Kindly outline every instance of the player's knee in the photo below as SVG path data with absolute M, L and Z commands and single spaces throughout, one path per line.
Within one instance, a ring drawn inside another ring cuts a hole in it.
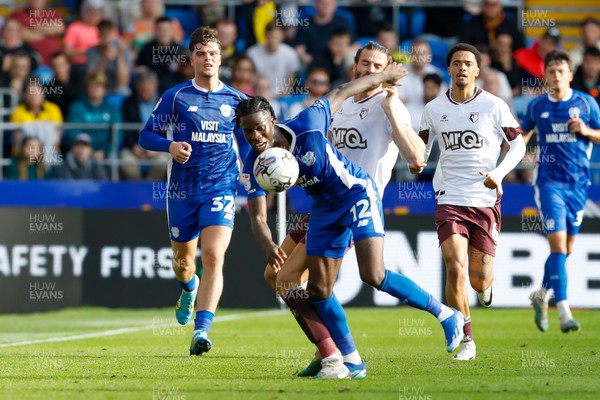
M 379 288 L 385 276 L 385 270 L 381 271 L 380 270 L 366 269 L 360 269 L 360 274 L 361 280 L 365 283 L 373 287 Z
M 329 288 L 324 285 L 321 285 L 315 282 L 311 282 L 310 279 L 307 285 L 307 290 L 309 294 L 309 297 L 311 301 L 325 300 L 332 296 L 332 288 Z
M 206 251 L 202 251 L 201 257 L 203 266 L 206 270 L 214 270 L 218 267 L 223 266 L 224 255 L 219 250 L 213 249 L 207 249 Z
M 185 273 L 191 270 L 195 270 L 194 259 L 193 257 L 183 257 L 179 258 L 173 258 L 172 264 L 175 271 L 179 273 Z
M 455 283 L 459 283 L 464 282 L 466 276 L 465 267 L 458 262 L 451 262 L 447 263 L 446 262 L 447 280 L 450 282 Z

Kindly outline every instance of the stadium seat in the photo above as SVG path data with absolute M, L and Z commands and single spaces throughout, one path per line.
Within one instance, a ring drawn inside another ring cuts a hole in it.
M 425 11 L 420 7 L 414 7 L 416 8 L 401 9 L 398 13 L 398 32 L 400 38 L 414 38 L 423 34 L 425 27 Z
M 358 43 L 360 47 L 364 47 L 367 44 L 372 41 L 377 43 L 378 42 L 376 37 L 361 37 L 356 39 L 356 43 Z
M 192 32 L 201 25 L 201 23 L 195 11 L 191 8 L 167 8 L 165 11 L 165 16 L 177 19 L 182 27 L 185 33 L 185 38 L 189 38 Z
M 109 103 L 120 109 L 123 102 L 127 96 L 122 94 L 114 94 L 110 95 L 107 95 L 105 99 Z

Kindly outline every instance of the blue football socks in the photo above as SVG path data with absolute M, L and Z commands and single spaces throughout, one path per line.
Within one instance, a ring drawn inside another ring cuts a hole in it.
M 187 292 L 191 292 L 196 288 L 197 280 L 196 275 L 193 275 L 192 279 L 190 281 L 186 282 L 185 283 L 180 281 L 179 283 L 183 290 L 184 290 Z
M 347 319 L 344 310 L 334 294 L 330 298 L 312 302 L 318 314 L 329 331 L 333 340 L 343 355 L 347 355 L 353 353 L 356 349 L 355 343 L 347 323 Z
M 567 282 L 566 265 L 567 255 L 563 253 L 551 253 L 546 262 L 547 268 L 545 275 L 548 275 L 549 286 L 554 290 L 555 301 L 558 302 L 567 299 Z
M 385 276 L 379 290 L 387 293 L 397 298 L 402 302 L 406 303 L 418 309 L 428 311 L 437 318 L 442 310 L 442 303 L 436 299 L 410 279 L 401 274 L 386 270 Z
M 197 311 L 196 316 L 194 322 L 195 322 L 195 326 L 194 330 L 204 329 L 208 333 L 213 323 L 214 313 L 207 310 L 203 310 L 201 311 Z

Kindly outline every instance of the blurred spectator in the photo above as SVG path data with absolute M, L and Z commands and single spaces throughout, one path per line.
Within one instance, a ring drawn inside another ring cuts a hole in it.
M 584 51 L 583 62 L 577 69 L 574 75 L 573 81 L 571 83 L 571 88 L 587 93 L 594 97 L 600 105 L 600 49 L 597 47 L 589 47 Z
M 163 0 L 141 0 L 139 4 L 140 12 L 139 17 L 124 22 L 125 27 L 124 38 L 131 43 L 131 47 L 138 53 L 145 44 L 153 40 L 155 31 L 155 21 L 164 15 L 165 8 Z M 172 20 L 173 28 L 173 35 L 174 41 L 181 43 L 185 35 L 184 31 L 177 19 Z
M 377 35 L 379 30 L 379 27 L 386 24 L 390 24 L 392 19 L 392 13 L 386 10 L 386 4 L 381 4 L 381 0 L 366 0 L 368 6 L 364 7 L 357 7 L 352 10 L 355 19 L 356 27 L 356 32 L 353 32 L 359 37 L 373 37 Z M 346 6 L 353 3 L 351 2 L 345 1 Z
M 254 86 L 256 78 L 256 68 L 251 58 L 245 55 L 241 55 L 234 61 L 232 73 L 232 78 L 228 85 L 248 95 L 253 96 L 254 94 Z
M 442 93 L 443 80 L 440 75 L 433 73 L 424 75 L 422 82 L 423 82 L 423 102 L 414 102 L 406 105 L 411 117 L 411 126 L 415 132 L 419 132 L 420 128 L 421 117 L 425 106 L 428 102 L 432 100 Z M 433 146 L 435 149 L 437 146 Z
M 583 20 L 580 25 L 581 33 L 581 41 L 574 46 L 569 53 L 574 71 L 583 61 L 584 50 L 588 47 L 595 47 L 600 48 L 600 21 L 592 16 Z
M 306 93 L 297 101 L 290 105 L 285 116 L 286 119 L 294 117 L 300 113 L 300 112 L 309 107 L 318 99 L 324 96 L 330 89 L 330 79 L 327 70 L 319 67 L 314 67 L 308 71 L 305 83 L 305 89 Z
M 88 75 L 101 73 L 105 75 L 107 79 L 107 95 L 119 94 L 126 95 L 130 94 L 129 84 L 130 78 L 130 71 L 132 63 L 130 52 L 126 48 L 124 41 L 114 39 L 115 24 L 109 20 L 102 20 L 98 25 L 99 44 L 87 50 L 86 55 L 86 72 Z
M 88 49 L 101 43 L 100 42 L 98 31 L 98 25 L 103 17 L 104 0 L 85 0 L 81 7 L 81 20 L 73 22 L 66 29 L 64 40 L 64 51 L 72 65 L 71 72 L 77 80 L 81 82 L 84 80 L 86 68 L 86 53 Z
M 392 56 L 395 62 L 403 63 L 408 63 L 409 61 L 405 54 L 402 53 L 399 48 L 398 36 L 393 28 L 390 24 L 385 24 L 380 27 L 376 37 L 378 43 L 387 48 Z
M 43 161 L 43 155 L 42 151 L 43 147 L 41 141 L 35 137 L 25 137 L 21 140 L 20 149 L 16 156 L 12 157 L 11 164 L 5 167 L 4 176 L 7 179 L 32 180 L 40 180 L 44 179 L 46 173 Z
M 443 72 L 431 63 L 432 59 L 431 48 L 427 41 L 423 39 L 418 38 L 412 41 L 410 53 L 406 56 L 410 58 L 410 63 L 407 67 L 409 74 L 402 79 L 402 85 L 397 88 L 399 96 L 407 106 L 412 103 L 416 103 L 421 106 L 424 106 L 424 94 L 423 79 L 426 74 L 436 74 L 443 77 Z M 442 91 L 446 90 L 447 86 L 444 82 L 442 86 Z
M 340 16 L 335 14 L 337 9 L 337 0 L 315 0 L 314 4 L 316 11 L 315 15 L 310 18 L 308 22 L 308 26 L 298 30 L 296 41 L 296 50 L 302 62 L 308 65 L 312 62 L 314 58 L 326 57 L 328 41 L 333 31 L 338 30 L 344 30 L 352 32 L 352 28 L 347 20 Z
M 512 97 L 512 90 L 505 74 L 495 69 L 491 68 L 491 54 L 488 46 L 484 45 L 477 45 L 476 47 L 479 51 L 481 55 L 481 62 L 479 75 L 475 80 L 475 84 L 482 89 L 487 83 L 488 87 L 487 91 L 500 98 L 510 104 Z M 492 75 L 488 80 L 488 73 Z
M 525 41 L 523 33 L 518 27 L 517 21 L 508 17 L 503 8 L 500 0 L 483 0 L 481 13 L 472 17 L 467 21 L 461 24 L 461 31 L 459 37 L 460 42 L 468 43 L 474 45 L 482 44 L 490 46 L 495 40 L 497 31 L 500 30 L 504 32 L 508 32 L 513 38 L 513 49 L 519 49 L 525 47 Z
M 125 179 L 132 180 L 139 180 L 143 178 L 154 181 L 164 180 L 166 177 L 166 167 L 169 154 L 165 152 L 154 152 L 143 149 L 138 143 L 139 133 L 139 129 L 134 130 L 128 130 L 124 133 L 121 157 L 123 161 L 131 163 L 122 166 L 121 171 Z M 144 67 L 140 67 L 140 69 L 135 76 L 135 92 L 123 102 L 121 110 L 122 112 L 123 122 L 134 123 L 144 123 L 149 120 L 153 110 L 159 99 L 158 88 L 158 78 L 155 72 Z M 138 160 L 163 160 L 159 165 L 149 167 L 145 166 L 139 167 Z
M 50 152 L 59 148 L 61 137 L 60 126 L 63 122 L 63 117 L 59 107 L 55 104 L 45 100 L 45 89 L 41 84 L 38 77 L 33 76 L 29 76 L 25 82 L 22 96 L 22 100 L 16 108 L 10 118 L 11 123 L 21 124 L 20 128 L 13 133 L 13 147 L 11 154 L 17 154 L 19 151 L 18 147 L 23 137 L 35 137 L 39 139 Z
M 236 49 L 237 33 L 237 28 L 236 23 L 228 19 L 222 19 L 217 21 L 214 27 L 217 29 L 217 38 L 221 43 L 221 65 L 219 68 L 219 76 L 221 80 L 228 81 L 231 79 L 234 60 L 239 55 Z
M 345 30 L 334 30 L 329 40 L 327 46 L 327 53 L 323 56 L 315 57 L 309 68 L 314 67 L 321 67 L 326 69 L 330 77 L 331 87 L 336 87 L 348 81 L 352 78 L 352 67 L 354 64 L 354 56 L 356 52 L 351 46 L 351 36 L 349 32 Z
M 276 15 L 276 4 L 271 0 L 245 0 L 237 10 L 239 13 L 239 18 L 238 27 L 242 28 L 240 32 L 246 41 L 246 48 L 257 44 L 265 44 L 265 29 L 268 23 L 274 20 Z
M 187 60 L 186 52 L 179 42 L 176 41 L 173 28 L 173 19 L 166 17 L 161 17 L 156 22 L 154 39 L 146 44 L 139 53 L 136 64 L 145 66 L 156 72 L 159 78 L 159 92 L 162 93 L 168 89 L 182 81 L 178 73 L 180 64 L 183 60 Z
M 514 56 L 519 66 L 523 71 L 523 78 L 527 80 L 531 78 L 538 79 L 542 79 L 544 74 L 544 58 L 550 51 L 557 50 L 561 39 L 560 32 L 558 29 L 553 27 L 548 29 L 532 46 L 523 49 L 519 49 L 514 52 Z
M 491 67 L 503 72 L 506 76 L 513 92 L 513 96 L 518 96 L 521 92 L 521 84 L 522 72 L 517 62 L 513 56 L 512 42 L 513 40 L 511 34 L 498 32 L 496 39 L 491 48 L 491 55 L 492 59 L 491 63 Z
M 251 58 L 255 65 L 257 74 L 267 77 L 271 80 L 271 86 L 277 96 L 290 93 L 290 89 L 294 84 L 294 77 L 300 67 L 299 59 L 294 49 L 283 42 L 283 31 L 281 26 L 275 21 L 273 21 L 266 26 L 266 43 L 263 45 L 257 44 L 249 48 L 246 54 Z
M 82 4 L 80 10 L 80 19 L 69 24 L 66 30 L 64 40 L 64 50 L 72 64 L 81 65 L 86 64 L 86 53 L 88 49 L 99 44 L 100 40 L 98 32 L 98 25 L 102 20 L 104 13 L 104 0 L 85 0 Z
M 35 70 L 39 64 L 39 55 L 28 45 L 23 41 L 22 32 L 24 30 L 16 19 L 7 19 L 2 27 L 0 35 L 0 61 L 1 71 L 8 71 L 11 60 L 12 54 L 16 52 L 27 53 L 31 59 L 32 70 Z
M 502 99 L 510 106 L 512 101 L 512 91 L 509 86 L 505 76 L 502 72 L 490 67 L 484 70 L 483 76 L 481 79 L 481 88 L 486 91 Z
M 204 4 L 195 6 L 196 11 L 199 16 L 200 20 L 204 26 L 213 26 L 220 20 L 225 19 L 225 5 L 220 4 L 220 0 L 206 0 Z
M 60 51 L 50 56 L 50 66 L 53 72 L 53 78 L 47 82 L 45 91 L 47 99 L 58 105 L 63 116 L 67 116 L 71 104 L 80 97 L 83 86 L 75 79 L 71 73 L 71 66 L 64 52 Z
M 48 174 L 48 178 L 53 179 L 81 179 L 104 180 L 108 179 L 107 173 L 104 167 L 98 164 L 92 155 L 92 138 L 86 133 L 79 133 L 73 140 L 70 149 L 64 158 L 64 162 L 57 166 L 52 167 Z
M 10 58 L 10 63 L 8 71 L 4 71 L 0 73 L 0 87 L 10 88 L 16 92 L 20 100 L 26 79 L 32 72 L 31 57 L 25 52 L 21 51 L 13 52 Z M 5 106 L 8 103 L 4 102 Z
M 57 9 L 48 8 L 45 0 L 28 0 L 25 7 L 14 12 L 10 18 L 17 20 L 23 28 L 22 36 L 25 42 L 36 52 L 41 56 L 41 61 L 43 65 L 48 65 L 50 57 L 55 52 L 60 50 L 60 38 L 65 31 L 65 21 L 60 15 Z
M 73 103 L 69 111 L 68 117 L 67 121 L 72 123 L 105 124 L 112 124 L 121 122 L 121 116 L 120 111 L 111 104 L 105 100 L 107 80 L 105 76 L 101 74 L 94 74 L 87 76 L 85 84 L 86 97 Z M 112 147 L 112 138 L 110 128 L 94 129 L 91 128 L 87 131 L 91 132 L 93 155 L 94 159 L 98 160 L 107 158 L 111 151 Z M 70 129 L 64 133 L 61 145 L 63 152 L 71 147 L 74 139 L 84 129 Z M 120 138 L 117 136 L 117 141 L 120 146 Z
M 271 80 L 267 77 L 263 76 L 259 76 L 256 81 L 254 92 L 254 96 L 261 96 L 267 99 L 271 105 L 275 113 L 276 118 L 280 121 L 283 117 L 283 111 L 282 104 L 277 99 L 271 85 Z

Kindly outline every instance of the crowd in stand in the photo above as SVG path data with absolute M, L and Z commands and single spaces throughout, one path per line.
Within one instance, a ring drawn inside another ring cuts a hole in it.
M 142 0 L 122 5 L 104 0 L 86 0 L 67 13 L 50 7 L 45 0 L 28 0 L 26 6 L 11 13 L 0 21 L 0 93 L 4 121 L 17 124 L 18 128 L 3 131 L 2 158 L 11 160 L 4 165 L 4 179 L 108 179 L 108 160 L 120 159 L 119 179 L 165 179 L 167 155 L 145 151 L 137 143 L 137 129 L 109 129 L 112 123 L 145 123 L 164 89 L 193 77 L 193 70 L 188 60 L 187 37 L 198 24 L 215 26 L 223 46 L 220 76 L 223 81 L 249 95 L 262 95 L 271 101 L 279 118 L 291 118 L 336 86 L 352 79 L 352 66 L 357 48 L 369 40 L 375 40 L 388 48 L 396 60 L 407 65 L 408 74 L 398 92 L 411 114 L 413 127 L 418 132 L 421 113 L 425 104 L 447 89 L 449 81 L 445 66 L 435 60 L 451 44 L 458 41 L 475 44 L 484 56 L 478 86 L 506 100 L 519 118 L 533 97 L 543 93 L 543 58 L 548 52 L 562 46 L 560 30 L 553 26 L 528 45 L 517 18 L 504 10 L 500 0 L 483 0 L 476 16 L 458 7 L 462 28 L 450 37 L 441 29 L 431 28 L 417 37 L 399 37 L 392 24 L 391 8 L 379 6 L 339 8 L 335 0 L 315 0 L 312 6 L 299 7 L 295 2 L 274 3 L 270 0 L 245 0 L 235 7 L 235 20 L 227 19 L 227 8 L 215 0 L 185 11 L 174 18 L 161 0 Z M 600 101 L 600 22 L 591 17 L 581 22 L 581 40 L 571 51 L 575 75 L 572 87 L 590 94 Z M 507 179 L 528 181 L 528 171 L 522 171 Z M 76 123 L 75 127 L 63 128 L 63 122 Z M 440 43 L 446 44 L 442 51 L 433 47 Z M 399 173 L 397 179 L 412 179 Z M 435 8 L 430 17 L 432 21 L 436 19 Z M 85 127 L 88 123 L 105 125 Z

